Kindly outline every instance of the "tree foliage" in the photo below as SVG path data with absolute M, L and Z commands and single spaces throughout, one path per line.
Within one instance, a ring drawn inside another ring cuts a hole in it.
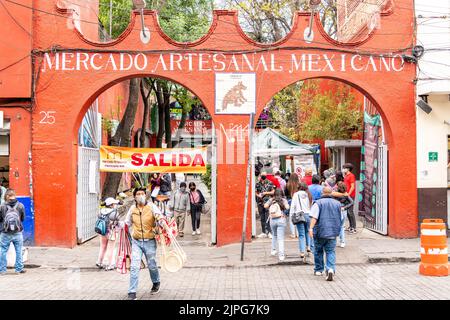
M 296 11 L 310 11 L 309 0 L 226 0 L 225 4 L 225 8 L 239 10 L 240 16 L 240 22 L 245 32 L 254 40 L 263 43 L 268 43 L 275 42 L 281 39 L 289 33 L 293 23 L 293 19 Z M 337 14 L 335 0 L 323 0 L 316 10 L 318 12 L 325 30 L 331 37 L 335 38 L 337 30 Z
M 299 82 L 288 87 L 276 94 L 270 103 L 271 109 L 271 115 L 275 127 L 282 133 L 294 140 L 304 142 L 329 139 L 333 140 L 344 139 L 351 139 L 353 134 L 361 132 L 363 124 L 363 113 L 361 110 L 361 103 L 356 101 L 356 97 L 351 91 L 351 87 L 342 83 L 336 84 L 336 89 L 323 92 L 318 85 L 320 80 L 308 80 L 304 82 Z

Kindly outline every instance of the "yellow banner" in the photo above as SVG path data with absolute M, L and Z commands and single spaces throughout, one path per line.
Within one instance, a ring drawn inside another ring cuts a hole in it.
M 107 146 L 100 146 L 100 171 L 105 172 L 126 172 L 169 173 L 206 173 L 206 169 L 207 147 L 191 148 L 174 148 L 170 149 L 154 148 L 134 148 Z

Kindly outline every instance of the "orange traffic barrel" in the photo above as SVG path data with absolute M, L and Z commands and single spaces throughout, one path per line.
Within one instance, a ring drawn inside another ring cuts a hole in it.
M 449 276 L 448 250 L 447 246 L 446 225 L 442 219 L 424 219 L 421 225 L 421 234 L 420 238 L 421 242 L 421 261 L 419 269 L 419 274 L 430 276 Z

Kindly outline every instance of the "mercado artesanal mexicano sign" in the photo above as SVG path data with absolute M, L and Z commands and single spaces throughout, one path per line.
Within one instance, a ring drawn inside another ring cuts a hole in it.
M 107 146 L 100 146 L 100 171 L 105 172 L 145 172 L 150 173 L 154 172 L 167 173 L 206 173 L 207 147 L 189 148 L 174 148 L 170 149 L 152 148 L 134 148 Z
M 140 53 L 134 54 L 126 53 L 72 52 L 44 53 L 41 72 L 56 71 L 70 71 L 75 72 L 94 71 L 130 71 L 160 72 L 169 71 L 230 72 L 287 72 L 291 73 L 300 72 L 345 72 L 349 71 L 360 72 L 401 72 L 404 67 L 404 60 L 401 54 L 396 54 L 388 56 L 356 54 L 350 53 L 335 53 L 331 52 L 323 53 L 249 53 L 235 54 L 213 53 Z

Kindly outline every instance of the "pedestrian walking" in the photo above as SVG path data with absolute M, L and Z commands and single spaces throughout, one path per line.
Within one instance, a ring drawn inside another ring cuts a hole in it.
M 353 202 L 355 201 L 356 189 L 356 180 L 355 176 L 352 172 L 354 167 L 351 163 L 347 163 L 343 165 L 344 183 L 346 184 L 347 192 L 348 190 L 348 195 L 352 198 Z M 352 204 L 347 210 L 347 214 L 350 226 L 349 227 L 348 232 L 352 234 L 356 233 L 356 220 L 354 212 L 354 207 Z
M 120 201 L 110 197 L 105 200 L 105 208 L 100 209 L 99 218 L 105 219 L 106 225 L 106 233 L 103 235 L 100 234 L 100 248 L 98 257 L 96 265 L 99 269 L 105 269 L 105 271 L 109 271 L 115 269 L 115 265 L 114 252 L 118 229 L 118 206 Z M 106 263 L 103 262 L 106 254 Z
M 351 197 L 347 195 L 347 191 L 345 183 L 341 181 L 341 182 L 338 183 L 337 188 L 337 192 L 342 195 L 337 196 L 336 193 L 333 193 L 333 197 L 341 203 L 341 227 L 339 236 L 340 242 L 340 247 L 343 248 L 345 247 L 345 233 L 344 229 L 345 225 L 345 218 L 347 215 L 347 211 L 349 208 L 353 206 L 353 201 Z
M 17 200 L 15 191 L 12 189 L 8 189 L 5 193 L 5 203 L 0 206 L 0 275 L 6 274 L 7 270 L 7 253 L 11 243 L 13 243 L 16 255 L 15 266 L 15 273 L 18 274 L 25 273 L 23 262 L 22 250 L 23 246 L 23 223 L 25 219 L 25 209 L 22 203 Z
M 334 191 L 338 190 L 337 189 L 337 186 L 335 173 L 333 169 L 331 168 L 324 171 L 324 176 L 325 180 L 323 184 L 321 185 L 324 187 L 329 187 Z
M 271 255 L 274 256 L 277 254 L 277 244 L 278 246 L 278 255 L 279 261 L 285 261 L 284 239 L 287 217 L 284 212 L 289 209 L 289 205 L 281 189 L 277 189 L 273 197 L 268 200 L 264 205 L 264 209 L 268 209 L 269 213 L 270 226 L 272 231 L 272 246 Z
M 298 232 L 299 242 L 299 246 L 300 258 L 306 263 L 306 254 L 309 255 L 312 251 L 314 247 L 313 241 L 308 232 L 310 225 L 310 218 L 311 206 L 313 198 L 305 182 L 301 182 L 299 186 L 299 191 L 294 194 L 292 198 L 292 205 L 290 211 L 290 216 L 292 216 L 297 212 L 303 212 L 304 220 L 306 221 L 296 224 Z
M 300 180 L 298 175 L 296 173 L 292 173 L 291 175 L 290 173 L 289 179 L 286 185 L 286 192 L 285 192 L 288 202 L 289 205 L 292 206 L 292 198 L 293 196 L 299 189 Z M 294 239 L 298 236 L 298 232 L 297 228 L 292 222 L 292 216 L 289 210 L 288 224 L 289 222 L 290 232 L 290 237 Z
M 310 192 L 312 196 L 313 201 L 314 201 L 320 198 L 322 194 L 323 185 L 322 187 L 320 184 L 320 176 L 318 175 L 313 175 L 312 178 L 312 184 L 308 186 Z
M 173 212 L 174 216 L 177 226 L 178 234 L 180 237 L 184 237 L 184 230 L 186 215 L 190 209 L 189 192 L 186 191 L 187 186 L 185 182 L 181 182 L 179 189 L 174 192 L 171 197 L 169 204 L 169 209 Z
M 308 186 L 312 184 L 312 175 L 313 171 L 311 167 L 305 169 L 305 174 L 302 180 L 302 182 L 305 182 Z
M 284 192 L 286 188 L 286 182 L 281 176 L 281 172 L 277 167 L 274 172 L 274 175 L 277 180 L 278 180 L 280 187 L 284 194 Z
M 272 182 L 267 179 L 267 171 L 262 171 L 260 175 L 259 180 L 255 187 L 256 191 L 256 199 L 258 207 L 258 210 L 260 217 L 262 232 L 261 234 L 257 236 L 259 238 L 268 237 L 270 233 L 270 225 L 268 222 L 268 209 L 264 208 L 264 205 L 270 198 L 275 192 L 275 187 Z
M 314 273 L 317 276 L 322 276 L 325 269 L 326 279 L 328 281 L 332 281 L 336 270 L 336 256 L 335 252 L 336 244 L 336 237 L 339 235 L 341 226 L 341 203 L 332 197 L 332 191 L 328 186 L 323 189 L 322 197 L 316 201 L 311 208 L 311 224 L 309 230 L 310 236 L 314 238 L 314 264 L 315 262 Z M 324 264 L 324 253 L 326 258 L 326 267 Z
M 146 199 L 146 188 L 136 188 L 133 193 L 136 203 L 135 205 L 132 205 L 127 214 L 125 221 L 121 225 L 123 228 L 125 224 L 131 228 L 132 248 L 132 252 L 130 272 L 130 281 L 128 293 L 128 299 L 132 300 L 136 300 L 136 292 L 137 292 L 142 255 L 145 255 L 152 283 L 151 294 L 157 294 L 160 290 L 160 277 L 156 260 L 157 243 L 156 243 L 154 230 L 157 226 L 159 220 L 163 218 L 162 214 L 158 207 L 152 203 L 148 203 Z
M 190 205 L 190 210 L 192 226 L 192 235 L 201 235 L 200 226 L 201 214 L 203 210 L 203 206 L 205 205 L 206 201 L 201 191 L 197 189 L 195 182 L 190 182 L 189 185 L 190 193 L 189 191 Z
M 160 191 L 161 182 L 161 178 L 159 173 L 153 173 L 151 176 L 150 180 L 150 184 L 151 190 L 150 188 L 151 193 L 151 197 L 153 202 L 157 201 L 156 200 L 156 198 Z

